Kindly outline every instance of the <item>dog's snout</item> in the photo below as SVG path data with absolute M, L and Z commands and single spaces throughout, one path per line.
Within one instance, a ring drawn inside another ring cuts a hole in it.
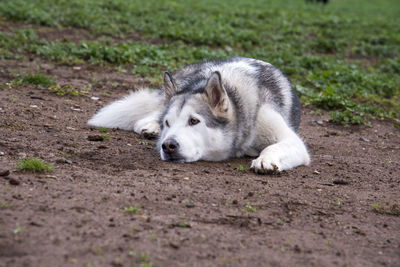
M 179 143 L 174 139 L 168 139 L 162 144 L 162 148 L 165 153 L 167 153 L 171 154 L 177 151 L 179 147 Z

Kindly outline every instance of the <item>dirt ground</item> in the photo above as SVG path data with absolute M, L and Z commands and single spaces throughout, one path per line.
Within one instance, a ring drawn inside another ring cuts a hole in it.
M 36 60 L 0 60 L 0 173 L 9 170 L 9 176 L 0 176 L 0 266 L 166 266 L 400 266 L 400 217 L 374 211 L 373 207 L 379 204 L 383 207 L 400 201 L 400 130 L 388 121 L 372 121 L 373 127 L 363 126 L 345 127 L 329 123 L 327 114 L 318 115 L 309 108 L 304 108 L 300 134 L 307 144 L 312 156 L 312 166 L 298 168 L 278 175 L 257 175 L 248 170 L 251 158 L 234 159 L 219 163 L 201 162 L 181 164 L 162 162 L 154 146 L 155 140 L 146 140 L 134 133 L 120 130 L 112 130 L 106 133 L 87 126 L 86 122 L 96 110 L 132 89 L 148 85 L 145 80 L 138 79 L 127 73 L 117 72 L 114 68 L 85 65 L 77 66 L 59 65 Z M 51 76 L 62 85 L 71 85 L 75 88 L 92 87 L 81 96 L 61 95 L 32 85 L 5 84 L 15 79 L 16 73 L 40 72 Z M 55 171 L 47 173 L 17 172 L 16 163 L 26 156 L 40 158 L 55 165 Z M 87 136 L 103 135 L 104 141 L 90 141 Z M 246 171 L 237 170 L 240 165 L 246 166 Z M 93 101 L 92 96 L 101 98 Z

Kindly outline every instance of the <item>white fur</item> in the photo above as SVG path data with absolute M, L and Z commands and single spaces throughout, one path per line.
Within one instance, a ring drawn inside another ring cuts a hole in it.
M 280 114 L 268 105 L 264 105 L 260 109 L 256 124 L 258 129 L 257 128 L 258 135 L 255 141 L 255 145 L 262 146 L 263 141 L 271 144 L 262 150 L 258 158 L 252 161 L 251 167 L 256 173 L 276 172 L 288 170 L 300 165 L 309 165 L 310 161 L 310 158 L 305 145 L 298 135 L 290 128 Z
M 164 101 L 163 96 L 159 94 L 159 92 L 148 89 L 143 89 L 136 92 L 132 92 L 127 96 L 116 101 L 98 111 L 88 122 L 89 125 L 98 127 L 115 128 L 119 128 L 125 130 L 133 130 L 137 133 L 141 134 L 145 133 L 157 135 L 159 132 L 159 125 L 158 121 Z
M 219 161 L 227 159 L 229 156 L 228 152 L 230 143 L 224 142 L 226 138 L 219 129 L 210 128 L 206 126 L 204 118 L 194 110 L 190 102 L 179 112 L 176 105 L 171 107 L 165 117 L 165 121 L 168 121 L 170 127 L 167 127 L 164 123 L 164 129 L 159 139 L 159 143 L 160 144 L 164 143 L 166 139 L 172 138 L 178 142 L 180 146 L 180 154 L 182 155 L 186 162 L 193 162 L 201 159 L 211 161 Z M 191 126 L 187 123 L 192 116 L 201 122 L 196 125 Z M 164 152 L 159 144 L 160 150 L 161 159 L 166 160 Z

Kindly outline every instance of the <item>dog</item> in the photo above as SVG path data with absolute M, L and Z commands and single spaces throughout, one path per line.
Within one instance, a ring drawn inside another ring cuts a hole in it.
M 251 164 L 251 169 L 260 174 L 281 172 L 302 165 L 309 165 L 310 157 L 304 142 L 296 133 L 300 123 L 301 109 L 299 98 L 288 80 L 281 71 L 269 63 L 254 59 L 239 57 L 235 57 L 224 60 L 208 61 L 190 65 L 185 67 L 174 75 L 164 72 L 164 85 L 159 89 L 141 89 L 99 110 L 87 123 L 91 126 L 132 130 L 147 137 L 158 136 L 157 148 L 162 160 L 177 162 L 192 162 L 200 160 L 211 161 L 223 161 L 233 157 L 251 156 L 256 157 Z

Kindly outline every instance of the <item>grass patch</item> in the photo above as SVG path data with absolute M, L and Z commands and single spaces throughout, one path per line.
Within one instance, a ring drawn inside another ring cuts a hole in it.
M 27 74 L 21 74 L 15 79 L 15 83 L 20 84 L 31 84 L 42 88 L 46 88 L 54 84 L 55 84 L 54 80 L 50 77 L 44 74 L 40 74 L 42 73 L 34 74 L 31 73 Z
M 0 208 L 5 208 L 3 209 L 8 208 L 11 206 L 11 203 L 6 201 L 2 201 L 1 203 L 0 201 Z
M 39 159 L 35 158 L 25 158 L 17 163 L 17 169 L 20 171 L 39 172 L 50 172 L 54 170 L 54 166 L 51 164 Z
M 61 86 L 60 84 L 56 84 L 48 87 L 48 90 L 53 93 L 54 93 L 59 96 L 69 95 L 70 96 L 79 96 L 81 93 L 75 88 L 71 85 L 67 85 Z
M 400 216 L 400 206 L 398 202 L 394 202 L 392 205 L 388 204 L 389 205 L 383 205 L 379 203 L 375 203 L 371 205 L 372 210 L 377 213 L 380 214 L 398 216 Z
M 245 214 L 246 212 L 249 217 L 252 213 L 257 211 L 257 208 L 249 203 L 250 202 L 246 202 L 245 206 L 246 207 L 242 210 Z
M 104 127 L 98 127 L 97 130 L 101 133 L 108 133 L 109 131 L 109 129 Z
M 243 165 L 239 165 L 236 169 L 237 171 L 242 172 L 246 172 L 247 170 L 247 168 Z
M 127 206 L 124 208 L 124 212 L 134 214 L 134 213 L 138 213 L 142 211 L 139 205 L 134 205 L 136 206 Z
M 177 226 L 181 228 L 190 228 L 190 225 L 185 221 L 178 223 L 178 225 Z

